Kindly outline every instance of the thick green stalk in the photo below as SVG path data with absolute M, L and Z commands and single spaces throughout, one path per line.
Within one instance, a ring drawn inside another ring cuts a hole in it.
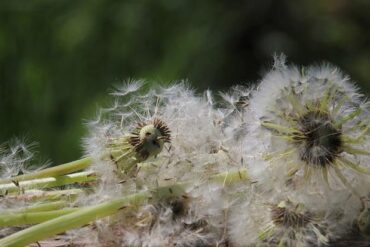
M 26 213 L 43 212 L 55 210 L 60 209 L 67 206 L 69 204 L 65 201 L 53 201 L 55 202 L 50 202 L 38 204 L 37 205 L 29 206 L 21 208 L 11 210 L 7 210 L 3 213 Z
M 81 189 L 69 189 L 67 190 L 43 191 L 37 190 L 33 191 L 31 190 L 27 191 L 23 194 L 17 195 L 9 195 L 6 197 L 2 199 L 0 198 L 0 203 L 1 201 L 2 200 L 8 200 L 12 201 L 13 200 L 18 201 L 16 200 L 28 201 L 49 200 L 47 201 L 64 200 L 69 200 L 67 201 L 74 200 L 77 196 L 77 195 L 82 193 L 85 191 Z
M 78 160 L 60 165 L 44 169 L 26 174 L 21 175 L 9 178 L 3 179 L 0 180 L 0 184 L 13 182 L 13 181 L 17 182 L 34 179 L 49 177 L 54 177 L 63 175 L 82 170 L 91 165 L 92 161 L 93 160 L 89 157 Z
M 66 208 L 64 209 L 54 210 L 43 212 L 34 212 L 14 213 L 10 213 L 0 214 L 0 227 L 19 226 L 23 225 L 36 224 L 50 220 L 60 216 L 62 216 L 76 211 L 80 209 L 76 208 Z
M 71 229 L 85 225 L 94 220 L 117 213 L 121 209 L 130 204 L 134 204 L 136 205 L 148 200 L 152 200 L 159 201 L 169 197 L 178 196 L 184 193 L 187 186 L 192 184 L 190 181 L 168 186 L 159 187 L 150 191 L 141 192 L 94 206 L 81 209 L 77 211 L 39 224 L 11 235 L 0 240 L 0 246 L 5 247 L 16 247 L 25 246 L 34 242 L 44 239 Z M 249 180 L 245 169 L 240 171 L 228 172 L 219 174 L 209 177 L 210 182 L 222 183 L 225 185 L 229 185 L 236 182 Z
M 95 180 L 97 175 L 93 172 L 80 172 L 56 177 L 50 177 L 35 179 L 31 180 L 21 181 L 17 183 L 16 182 L 5 184 L 0 184 L 0 195 L 5 195 L 9 193 L 22 191 L 31 189 L 44 188 L 50 188 L 65 185 L 77 183 L 83 183 Z
M 65 231 L 71 229 L 85 225 L 92 221 L 115 213 L 119 211 L 119 209 L 130 203 L 137 203 L 141 202 L 149 197 L 150 192 L 142 192 L 122 198 L 113 200 L 99 205 L 81 209 L 75 212 L 50 220 L 39 224 L 18 232 L 0 240 L 0 246 L 5 247 L 16 247 L 27 246 L 27 245 Z

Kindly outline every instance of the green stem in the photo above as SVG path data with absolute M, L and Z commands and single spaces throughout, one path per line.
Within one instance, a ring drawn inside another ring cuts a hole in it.
M 50 220 L 76 211 L 80 209 L 77 208 L 66 208 L 64 209 L 54 210 L 43 212 L 35 212 L 15 213 L 11 213 L 1 214 L 0 217 L 0 227 L 18 226 L 23 225 L 36 224 Z
M 0 246 L 7 247 L 13 246 L 14 247 L 27 246 L 27 245 L 73 228 L 79 227 L 97 219 L 116 213 L 121 208 L 128 204 L 141 202 L 149 197 L 150 192 L 142 192 L 133 195 L 103 203 L 96 206 L 80 209 L 78 211 L 50 220 L 39 224 L 18 232 L 0 240 Z
M 77 195 L 82 193 L 85 191 L 81 189 L 70 189 L 68 190 L 44 191 L 37 190 L 33 191 L 27 191 L 23 194 L 17 195 L 10 195 L 4 198 L 4 199 L 0 199 L 0 201 L 6 199 L 4 200 L 10 200 L 10 201 L 14 200 L 31 201 L 44 200 L 48 200 L 53 201 L 62 199 L 65 200 L 74 200 L 77 196 Z
M 13 182 L 14 181 L 16 182 L 28 180 L 49 177 L 54 177 L 63 175 L 82 170 L 91 165 L 92 161 L 93 160 L 89 157 L 78 160 L 60 165 L 44 169 L 34 172 L 17 176 L 0 180 L 0 184 Z
M 85 225 L 94 220 L 117 213 L 120 209 L 124 209 L 127 205 L 132 204 L 137 205 L 150 199 L 154 199 L 158 201 L 165 199 L 169 197 L 178 196 L 185 193 L 186 186 L 193 184 L 189 181 L 168 186 L 159 187 L 150 191 L 141 192 L 93 206 L 81 209 L 75 212 L 47 221 L 18 232 L 0 240 L 0 246 L 5 247 L 13 247 L 24 246 L 66 231 L 75 228 Z M 242 170 L 240 171 L 223 173 L 212 176 L 209 178 L 209 182 L 223 183 L 225 185 L 229 185 L 236 182 L 249 180 L 246 170 Z
M 10 183 L 6 184 L 0 184 L 0 195 L 6 195 L 9 193 L 22 191 L 31 189 L 44 188 L 50 188 L 70 184 L 79 183 L 83 183 L 95 180 L 97 175 L 93 172 L 78 172 L 80 173 L 75 173 L 61 176 L 57 177 L 49 177 L 36 179 Z
M 39 204 L 38 205 L 30 206 L 22 208 L 15 209 L 6 211 L 6 213 L 27 213 L 42 212 L 60 209 L 67 206 L 68 203 L 65 201 L 54 201 L 56 202 L 51 202 Z

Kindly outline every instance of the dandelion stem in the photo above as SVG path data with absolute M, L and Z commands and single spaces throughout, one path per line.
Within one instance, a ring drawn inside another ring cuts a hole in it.
M 138 203 L 148 198 L 150 194 L 149 192 L 143 192 L 132 195 L 90 207 L 81 209 L 77 211 L 39 224 L 18 232 L 0 240 L 0 246 L 6 247 L 15 246 L 25 246 L 32 243 L 46 238 L 73 228 L 79 227 L 97 219 L 114 214 L 119 211 L 119 209 L 130 203 Z
M 80 189 L 70 189 L 68 190 L 47 191 L 35 190 L 30 190 L 25 192 L 25 193 L 18 195 L 9 195 L 6 197 L 0 200 L 11 200 L 32 201 L 43 200 L 47 200 L 54 201 L 62 199 L 65 200 L 74 200 L 78 194 L 80 194 L 84 192 L 84 190 Z
M 27 189 L 50 188 L 70 184 L 79 183 L 83 183 L 95 180 L 97 175 L 93 172 L 78 172 L 80 173 L 75 173 L 56 177 L 52 177 L 42 178 L 17 182 L 10 183 L 6 184 L 0 184 L 0 195 L 4 195 L 9 193 L 23 191 Z
M 9 210 L 5 212 L 7 213 L 26 213 L 43 212 L 60 209 L 67 206 L 68 203 L 65 201 L 56 201 L 52 202 L 42 203 L 37 205 L 20 208 L 13 210 Z
M 89 166 L 92 162 L 92 158 L 87 157 L 86 158 L 60 165 L 44 169 L 34 172 L 13 177 L 0 180 L 0 184 L 9 183 L 14 181 L 16 182 L 34 179 L 36 179 L 48 177 L 54 177 L 63 175 L 82 170 Z
M 193 184 L 189 181 L 167 186 L 159 187 L 152 190 L 140 192 L 93 206 L 80 209 L 76 211 L 39 224 L 13 234 L 0 240 L 0 246 L 7 247 L 25 246 L 32 243 L 52 236 L 74 228 L 82 226 L 100 218 L 115 214 L 120 210 L 131 204 L 137 205 L 148 200 L 154 200 L 159 201 L 167 198 L 184 194 L 187 186 Z M 227 172 L 214 175 L 209 178 L 208 182 L 222 183 L 226 186 L 239 181 L 247 181 L 248 178 L 246 170 L 238 170 L 240 171 Z
M 9 213 L 1 214 L 0 217 L 0 227 L 17 226 L 24 225 L 35 224 L 47 221 L 51 219 L 71 213 L 76 211 L 80 209 L 77 208 L 64 208 L 66 209 L 53 210 L 42 212 L 31 212 L 13 213 Z

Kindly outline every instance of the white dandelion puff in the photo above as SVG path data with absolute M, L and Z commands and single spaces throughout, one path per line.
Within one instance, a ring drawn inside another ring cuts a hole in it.
M 175 199 L 155 205 L 146 205 L 140 208 L 136 215 L 135 225 L 127 228 L 127 232 L 123 235 L 124 246 L 144 246 L 148 247 L 161 246 L 178 246 L 182 247 L 199 246 L 215 246 L 217 238 L 216 234 L 208 224 L 206 219 L 196 216 L 188 202 L 189 198 L 185 199 Z
M 0 146 L 0 178 L 7 178 L 18 175 L 23 173 L 27 173 L 31 164 L 31 162 L 34 157 L 34 153 L 33 148 L 34 150 L 35 143 L 25 144 L 25 141 L 18 139 L 13 139 L 11 142 L 5 143 Z
M 248 116 L 256 122 L 250 121 L 250 131 L 254 137 L 259 139 L 260 143 L 256 149 L 247 151 L 260 155 L 272 165 L 269 169 L 273 169 L 273 176 L 285 177 L 285 180 L 303 178 L 307 181 L 314 180 L 318 182 L 319 178 L 329 184 L 331 179 L 333 184 L 338 180 L 347 187 L 353 190 L 355 180 L 359 180 L 370 173 L 368 145 L 369 119 L 369 103 L 364 102 L 353 83 L 336 68 L 325 64 L 318 67 L 299 68 L 294 66 L 286 66 L 280 65 L 264 76 L 258 88 L 253 94 L 250 106 L 251 110 Z M 259 167 L 254 170 L 262 176 L 265 171 Z M 252 172 L 255 167 L 251 167 Z M 278 60 L 276 63 L 281 64 Z
M 236 204 L 231 210 L 231 214 L 229 222 L 230 240 L 236 246 L 285 246 L 289 247 L 312 246 L 324 246 L 328 245 L 333 241 L 343 237 L 351 230 L 353 213 L 347 206 L 345 210 L 340 207 L 335 208 L 339 201 L 327 200 L 318 195 L 302 195 L 291 193 L 258 193 L 251 197 Z M 357 208 L 352 210 L 359 210 Z

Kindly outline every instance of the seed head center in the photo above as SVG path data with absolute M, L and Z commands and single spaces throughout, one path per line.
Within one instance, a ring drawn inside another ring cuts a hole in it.
M 273 206 L 271 210 L 271 218 L 275 225 L 286 227 L 299 228 L 304 227 L 311 221 L 311 217 L 309 213 L 302 213 L 294 212 L 294 210 L 291 210 L 285 207 Z
M 132 146 L 137 154 L 137 159 L 141 161 L 145 160 L 150 157 L 158 155 L 163 149 L 165 143 L 170 143 L 171 139 L 170 130 L 164 122 L 159 119 L 155 119 L 150 123 L 139 123 L 136 129 L 131 133 L 131 137 L 129 138 L 129 142 Z
M 300 155 L 301 160 L 305 161 L 307 164 L 315 166 L 325 166 L 331 164 L 335 159 L 341 152 L 342 148 L 341 133 L 341 129 L 334 126 L 333 122 L 328 114 L 321 112 L 308 112 L 299 119 L 298 122 L 300 129 L 304 136 L 305 137 L 298 141 L 301 148 Z

